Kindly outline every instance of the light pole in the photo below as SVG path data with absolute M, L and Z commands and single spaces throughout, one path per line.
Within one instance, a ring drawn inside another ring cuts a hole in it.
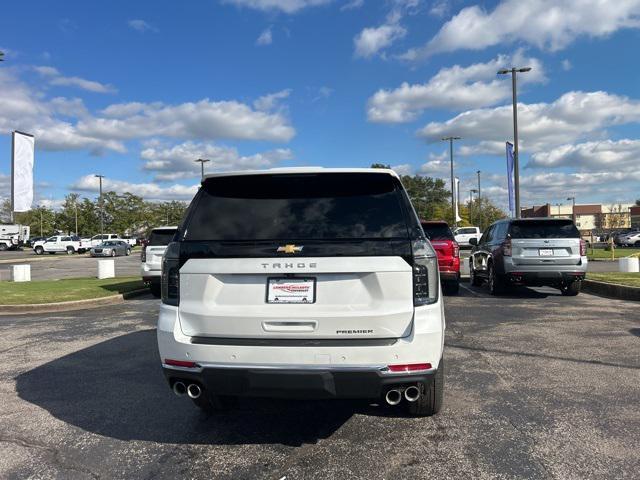
M 478 192 L 478 190 L 476 189 L 470 189 L 470 193 L 469 212 L 469 223 L 473 225 L 472 221 L 472 210 L 473 198 L 473 194 Z
M 453 226 L 456 227 L 457 225 L 455 210 L 455 188 L 454 184 L 455 180 L 454 178 L 453 157 L 453 141 L 462 139 L 460 138 L 462 137 L 452 136 L 442 138 L 442 141 L 448 141 L 450 149 L 450 161 L 451 183 L 451 196 L 452 218 Z
M 194 161 L 197 163 L 199 162 L 201 165 L 201 181 L 204 180 L 204 165 L 205 163 L 211 161 L 208 159 L 198 159 Z
M 557 206 L 558 210 L 558 215 L 559 217 L 561 213 L 561 209 L 560 208 L 562 204 L 560 203 L 556 203 L 555 205 Z
M 75 235 L 78 236 L 78 223 L 77 204 L 77 198 L 74 198 L 75 217 Z
M 576 222 L 575 205 L 575 196 L 571 196 L 573 197 L 568 197 L 567 200 L 572 200 L 572 219 L 575 225 Z
M 512 77 L 513 114 L 514 140 L 514 184 L 516 219 L 521 217 L 520 205 L 519 172 L 518 126 L 517 128 L 517 73 L 523 73 L 531 71 L 531 67 L 526 67 L 522 68 L 501 69 L 497 73 L 501 75 L 511 73 Z
M 482 220 L 483 222 L 482 214 L 481 193 L 481 172 L 479 169 L 477 172 L 478 184 L 478 188 L 477 193 L 478 191 L 477 199 L 478 197 L 478 215 L 479 219 L 478 226 L 481 232 L 482 232 Z
M 99 195 L 100 213 L 101 235 L 101 240 L 104 239 L 104 215 L 103 202 L 102 183 L 104 176 L 105 175 L 93 175 L 97 178 L 99 178 Z
M 42 238 L 43 234 L 43 213 L 42 206 L 39 207 L 40 211 L 40 235 Z

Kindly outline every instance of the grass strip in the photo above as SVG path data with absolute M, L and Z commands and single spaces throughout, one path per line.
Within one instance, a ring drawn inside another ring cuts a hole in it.
M 0 282 L 0 305 L 38 304 L 82 300 L 96 298 L 100 298 L 133 291 L 144 287 L 140 277 L 119 277 L 107 279 L 87 278 L 62 279 L 57 280 L 22 282 Z
M 640 287 L 640 273 L 630 273 L 613 272 L 609 273 L 587 273 L 587 280 L 592 280 L 616 284 L 635 287 Z

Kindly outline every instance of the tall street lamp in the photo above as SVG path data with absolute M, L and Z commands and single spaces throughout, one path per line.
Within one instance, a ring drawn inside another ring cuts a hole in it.
M 442 138 L 442 141 L 448 141 L 450 149 L 450 160 L 451 182 L 451 199 L 452 217 L 452 221 L 455 228 L 457 225 L 455 207 L 456 204 L 455 199 L 455 187 L 454 183 L 455 181 L 454 177 L 453 158 L 453 141 L 462 139 L 460 138 L 462 137 L 452 136 Z
M 502 75 L 511 73 L 512 77 L 513 114 L 514 140 L 514 184 L 516 219 L 521 217 L 520 205 L 519 172 L 518 128 L 517 125 L 517 73 L 523 73 L 531 71 L 531 67 L 525 67 L 521 68 L 501 69 L 496 73 Z
M 558 212 L 558 216 L 560 216 L 561 212 L 560 206 L 561 208 L 562 204 L 563 203 L 556 203 L 555 205 L 557 206 Z
M 477 195 L 478 190 L 476 189 L 470 189 L 470 195 L 469 200 L 470 198 L 469 207 L 469 223 L 473 225 L 472 221 L 472 214 L 473 194 L 476 193 Z
M 477 195 L 478 201 L 478 215 L 479 219 L 478 226 L 481 232 L 482 230 L 482 220 L 483 222 L 482 214 L 481 193 L 481 171 L 479 170 L 475 173 L 477 173 L 478 185 Z
M 573 196 L 567 198 L 567 201 L 572 200 L 572 219 L 575 225 L 576 221 L 575 206 L 576 201 L 575 196 Z
M 101 239 L 104 239 L 104 211 L 102 186 L 104 175 L 93 175 L 97 178 L 99 178 L 99 193 L 100 215 L 101 235 Z
M 197 163 L 199 162 L 201 165 L 201 181 L 204 180 L 204 165 L 205 163 L 211 161 L 208 159 L 198 159 L 194 161 Z

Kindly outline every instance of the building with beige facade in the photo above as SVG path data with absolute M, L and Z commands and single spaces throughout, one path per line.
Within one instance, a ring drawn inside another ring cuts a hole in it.
M 542 205 L 522 208 L 522 218 L 542 217 L 573 218 L 579 230 L 584 233 L 592 231 L 603 231 L 627 228 L 634 226 L 640 227 L 640 207 L 630 204 L 612 204 L 608 205 L 596 204 L 576 204 L 574 209 L 572 202 L 551 204 L 549 203 Z

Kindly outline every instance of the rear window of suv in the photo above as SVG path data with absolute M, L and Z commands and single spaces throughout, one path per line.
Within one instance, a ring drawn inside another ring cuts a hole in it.
M 167 229 L 163 229 L 161 230 L 153 230 L 150 235 L 148 245 L 151 246 L 165 246 L 169 244 L 172 240 L 177 230 Z
M 399 183 L 391 175 L 379 173 L 320 173 L 316 174 L 270 174 L 222 177 L 214 177 L 206 180 L 197 197 L 185 231 L 185 240 L 208 241 L 254 241 L 267 240 L 354 239 L 407 238 L 408 232 L 402 207 Z
M 422 223 L 422 227 L 425 233 L 430 240 L 454 240 L 454 237 L 448 225 L 443 223 L 442 224 L 436 223 Z
M 515 221 L 511 223 L 509 230 L 512 239 L 517 239 L 557 238 L 580 238 L 580 233 L 571 220 L 537 221 Z

